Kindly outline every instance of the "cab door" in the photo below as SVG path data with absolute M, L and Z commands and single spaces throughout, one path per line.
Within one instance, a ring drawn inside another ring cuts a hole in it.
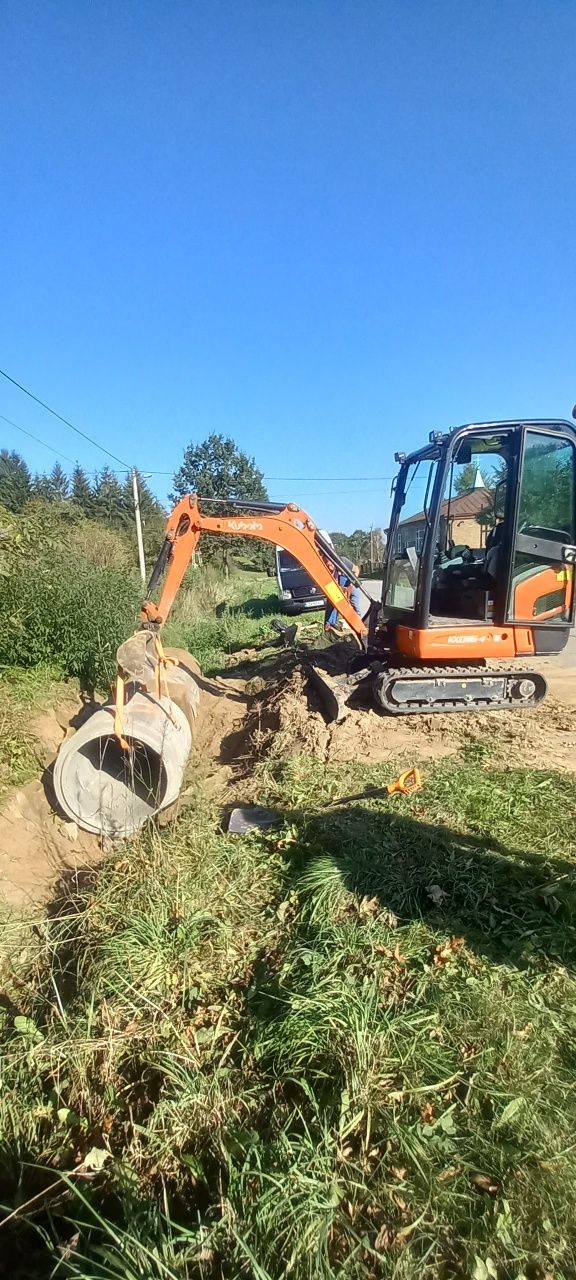
M 542 644 L 538 646 L 539 652 L 563 647 L 563 639 L 556 645 L 552 637 L 545 641 L 545 631 L 567 631 L 574 621 L 574 576 L 576 557 L 576 453 L 574 438 L 558 433 L 526 428 L 524 435 L 519 491 L 517 496 L 507 621 L 516 624 L 525 624 L 542 632 Z

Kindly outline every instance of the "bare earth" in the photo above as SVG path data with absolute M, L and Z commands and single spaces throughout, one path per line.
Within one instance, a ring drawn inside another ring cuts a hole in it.
M 423 715 L 403 717 L 385 716 L 373 709 L 352 710 L 341 724 L 327 726 L 319 709 L 311 709 L 306 701 L 301 673 L 295 673 L 278 698 L 278 727 L 282 733 L 282 748 L 289 751 L 314 754 L 325 760 L 403 761 L 407 767 L 424 760 L 457 755 L 467 743 L 483 742 L 496 760 L 508 764 L 576 772 L 576 714 L 552 693 L 539 708 L 533 710 Z

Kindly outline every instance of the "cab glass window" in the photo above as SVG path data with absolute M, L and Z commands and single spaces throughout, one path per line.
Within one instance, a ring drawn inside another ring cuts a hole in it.
M 564 561 L 564 548 L 576 543 L 575 482 L 575 448 L 569 438 L 529 430 L 526 434 L 520 492 L 511 588 L 510 618 L 515 621 L 533 621 L 561 625 L 570 622 L 574 587 L 574 567 Z

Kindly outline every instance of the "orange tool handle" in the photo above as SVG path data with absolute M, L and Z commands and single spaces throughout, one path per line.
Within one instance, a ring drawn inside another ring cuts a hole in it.
M 420 771 L 415 767 L 405 771 L 394 781 L 387 785 L 386 791 L 390 794 L 398 793 L 411 794 L 423 787 Z

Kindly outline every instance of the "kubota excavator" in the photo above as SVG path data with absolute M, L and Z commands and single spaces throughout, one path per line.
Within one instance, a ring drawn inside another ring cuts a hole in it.
M 195 495 L 183 498 L 169 515 L 164 544 L 147 588 L 150 597 L 165 578 L 157 605 L 147 599 L 141 611 L 141 628 L 158 634 L 169 613 L 201 535 L 213 534 L 260 538 L 285 549 L 298 560 L 347 625 L 358 644 L 349 646 L 347 669 L 336 680 L 324 671 L 337 719 L 349 694 L 362 682 L 371 681 L 377 704 L 388 713 L 407 714 L 535 706 L 547 691 L 544 676 L 524 661 L 535 656 L 558 654 L 566 645 L 574 618 L 574 576 L 576 560 L 576 430 L 563 420 L 519 420 L 464 425 L 446 434 L 432 431 L 427 446 L 410 455 L 396 454 L 400 469 L 395 479 L 381 602 L 372 602 L 363 618 L 354 608 L 338 577 L 358 582 L 307 514 L 295 505 L 222 500 L 226 514 L 204 514 Z

